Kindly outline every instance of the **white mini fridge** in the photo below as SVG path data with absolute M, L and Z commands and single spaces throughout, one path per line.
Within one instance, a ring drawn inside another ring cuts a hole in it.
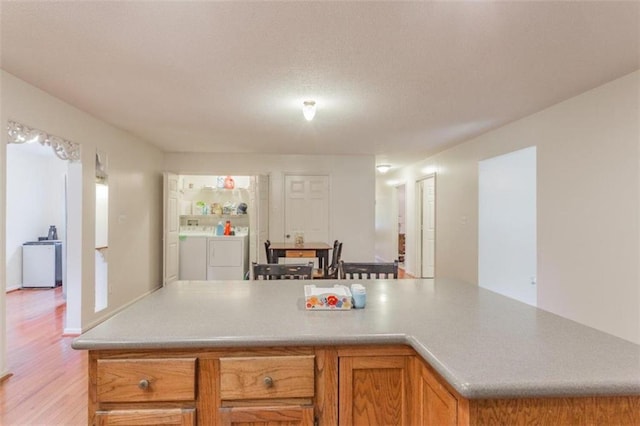
M 23 243 L 22 276 L 22 288 L 49 287 L 54 287 L 62 284 L 62 242 L 57 240 L 45 240 L 41 241 Z

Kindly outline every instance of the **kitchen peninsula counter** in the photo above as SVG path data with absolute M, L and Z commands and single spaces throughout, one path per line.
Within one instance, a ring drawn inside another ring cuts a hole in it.
M 366 309 L 345 311 L 310 311 L 305 309 L 303 287 L 308 281 L 243 281 L 175 282 L 153 293 L 75 339 L 73 348 L 89 350 L 110 350 L 269 347 L 341 345 L 406 345 L 412 348 L 464 398 L 545 397 L 599 395 L 640 395 L 640 346 L 472 285 L 450 280 L 403 279 L 363 281 L 368 293 Z M 322 287 L 339 281 L 322 281 Z

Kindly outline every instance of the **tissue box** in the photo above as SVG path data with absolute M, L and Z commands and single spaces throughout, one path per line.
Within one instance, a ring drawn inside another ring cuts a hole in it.
M 352 295 L 350 289 L 343 285 L 335 285 L 332 287 L 317 287 L 314 285 L 304 285 L 305 299 L 305 305 L 307 310 L 348 310 L 352 308 Z

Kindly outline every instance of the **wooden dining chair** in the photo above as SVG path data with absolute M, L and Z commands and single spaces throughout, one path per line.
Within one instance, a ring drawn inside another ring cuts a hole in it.
M 335 239 L 333 246 L 331 263 L 328 265 L 326 277 L 324 274 L 324 271 L 320 268 L 314 270 L 313 279 L 339 279 L 339 267 L 341 259 L 342 245 L 344 244 Z
M 266 262 L 268 263 L 272 263 L 270 245 L 271 247 L 271 243 L 269 239 L 267 239 L 264 243 L 266 255 Z
M 393 261 L 395 262 L 379 263 L 347 262 L 341 261 L 340 266 L 340 274 L 342 279 L 365 279 L 388 278 L 398 279 L 398 260 Z
M 253 280 L 266 280 L 289 279 L 312 279 L 313 269 L 313 262 L 309 262 L 308 264 L 260 264 L 253 262 Z

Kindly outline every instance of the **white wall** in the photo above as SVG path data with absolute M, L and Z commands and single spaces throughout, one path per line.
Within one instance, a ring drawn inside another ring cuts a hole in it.
M 477 285 L 478 207 L 478 161 L 530 146 L 537 146 L 538 286 L 538 307 L 640 344 L 640 291 L 638 261 L 640 257 L 640 182 L 639 178 L 640 118 L 640 70 L 435 155 L 377 180 L 377 198 L 384 199 L 393 190 L 387 183 L 407 182 L 407 270 L 410 274 L 416 268 L 415 247 L 415 181 L 420 176 L 436 170 L 436 276 L 457 278 Z M 382 252 L 389 252 L 392 241 L 377 239 L 376 244 Z M 388 227 L 386 223 L 376 223 L 377 229 Z M 377 220 L 385 221 L 388 216 L 380 215 Z
M 342 255 L 343 260 L 362 261 L 370 261 L 374 259 L 374 197 L 375 191 L 374 156 L 315 156 L 293 155 L 229 154 L 202 154 L 166 153 L 164 165 L 166 171 L 183 174 L 244 175 L 270 175 L 270 185 L 269 238 L 273 241 L 282 241 L 284 234 L 284 175 L 289 174 L 316 175 L 330 175 L 330 203 L 329 242 L 338 239 L 344 243 Z
M 0 219 L 0 235 L 3 239 L 0 247 L 0 288 L 5 288 L 6 277 L 5 264 L 4 206 L 6 194 L 5 174 L 6 162 L 7 120 L 12 119 L 64 138 L 81 145 L 82 165 L 69 165 L 69 175 L 81 174 L 82 178 L 75 182 L 70 178 L 70 191 L 81 185 L 81 196 L 71 199 L 81 208 L 69 212 L 69 220 L 82 225 L 78 236 L 69 235 L 69 239 L 78 238 L 77 249 L 69 251 L 68 267 L 78 263 L 79 276 L 68 276 L 68 281 L 77 282 L 79 288 L 68 288 L 67 305 L 81 301 L 80 321 L 76 324 L 65 324 L 66 331 L 79 331 L 87 328 L 134 300 L 161 286 L 162 159 L 163 155 L 160 150 L 61 101 L 5 72 L 0 70 L 2 90 L 0 117 L 0 177 L 2 181 L 0 187 Z M 94 312 L 95 182 L 95 158 L 96 148 L 108 155 L 110 196 L 109 205 L 109 278 L 113 292 L 109 298 L 109 307 L 98 314 Z M 4 327 L 0 333 L 0 371 L 6 371 L 6 347 Z M 0 292 L 0 321 L 5 321 L 4 292 Z
M 29 148 L 24 145 L 11 144 L 7 146 L 7 166 L 6 170 L 8 183 L 6 195 L 7 203 L 6 216 L 8 225 L 6 229 L 6 291 L 21 287 L 22 280 L 22 243 L 29 241 L 37 241 L 39 236 L 47 236 L 50 225 L 55 225 L 60 239 L 64 239 L 64 181 L 67 170 L 67 162 L 57 158 L 49 147 L 38 146 Z

